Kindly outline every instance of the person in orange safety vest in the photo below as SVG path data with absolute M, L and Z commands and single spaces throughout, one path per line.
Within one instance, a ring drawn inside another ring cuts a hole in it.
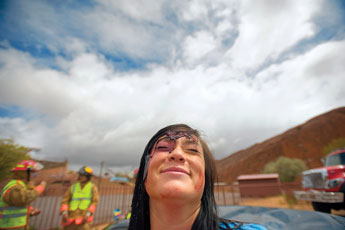
M 91 167 L 84 166 L 77 172 L 79 173 L 78 182 L 69 187 L 69 189 L 65 193 L 62 199 L 61 204 L 60 212 L 62 216 L 62 221 L 63 229 L 68 230 L 86 230 L 91 228 L 90 224 L 92 221 L 95 210 L 99 199 L 99 195 L 97 187 L 90 181 L 93 174 Z
M 29 229 L 29 216 L 40 214 L 40 210 L 35 209 L 31 206 L 28 205 L 35 200 L 38 196 L 42 194 L 46 186 L 46 182 L 42 181 L 38 186 L 34 186 L 30 181 L 33 172 L 35 172 L 44 167 L 36 161 L 30 160 L 25 160 L 19 162 L 16 167 L 11 170 L 12 174 L 12 179 L 5 186 L 1 191 L 0 204 L 0 229 Z

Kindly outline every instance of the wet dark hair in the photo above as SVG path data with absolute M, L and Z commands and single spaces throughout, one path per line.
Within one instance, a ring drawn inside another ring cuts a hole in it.
M 205 164 L 205 184 L 203 194 L 201 200 L 201 205 L 200 210 L 192 226 L 192 230 L 205 230 L 228 229 L 232 229 L 230 228 L 219 227 L 219 223 L 222 222 L 226 225 L 227 222 L 232 222 L 218 217 L 217 207 L 216 205 L 214 193 L 214 184 L 216 176 L 216 170 L 215 161 L 209 148 L 204 140 L 200 137 L 200 133 L 196 130 L 184 124 L 174 124 L 161 129 L 152 137 L 146 146 L 141 159 L 139 170 L 137 176 L 131 207 L 132 207 L 131 216 L 128 230 L 150 230 L 150 220 L 149 197 L 146 191 L 144 183 L 145 181 L 144 174 L 145 166 L 147 163 L 147 156 L 149 155 L 152 148 L 158 139 L 168 131 L 184 131 L 193 134 L 199 139 L 203 149 Z M 237 223 L 238 227 L 242 224 Z

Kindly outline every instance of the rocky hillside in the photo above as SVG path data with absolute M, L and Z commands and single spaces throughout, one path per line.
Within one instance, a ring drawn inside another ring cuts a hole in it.
M 324 146 L 334 139 L 342 137 L 345 137 L 345 106 L 331 111 L 313 118 L 303 124 L 293 128 L 279 135 L 269 139 L 261 143 L 256 144 L 248 148 L 237 152 L 223 159 L 217 161 L 218 177 L 218 181 L 234 182 L 238 176 L 244 174 L 250 174 L 261 173 L 266 163 L 274 160 L 281 156 L 297 158 L 304 160 L 308 168 L 313 168 L 321 166 L 322 150 Z

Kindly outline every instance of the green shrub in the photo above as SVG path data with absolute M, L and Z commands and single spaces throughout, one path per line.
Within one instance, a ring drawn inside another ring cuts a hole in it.
M 10 177 L 10 171 L 19 161 L 23 160 L 30 159 L 30 155 L 27 153 L 31 150 L 26 147 L 15 144 L 13 140 L 11 139 L 0 139 L 0 180 L 5 179 Z
M 295 204 L 296 205 L 297 204 L 297 200 L 294 195 L 295 194 L 286 194 L 284 193 L 283 195 L 284 199 L 287 203 L 289 207 L 289 208 L 293 208 Z
M 334 139 L 326 145 L 323 149 L 323 156 L 325 156 L 331 152 L 337 149 L 344 148 L 345 148 L 345 138 L 343 137 L 344 138 L 340 138 Z
M 266 173 L 278 173 L 280 178 L 280 181 L 285 182 L 293 182 L 301 173 L 307 169 L 304 162 L 300 159 L 284 157 L 282 156 L 283 157 L 279 157 L 276 161 L 267 163 L 264 168 L 263 172 Z

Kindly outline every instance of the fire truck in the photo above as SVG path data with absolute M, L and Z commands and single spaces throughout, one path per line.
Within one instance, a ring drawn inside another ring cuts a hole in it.
M 339 149 L 328 154 L 323 160 L 324 166 L 319 168 L 312 169 L 302 172 L 303 179 L 302 183 L 303 191 L 295 191 L 295 195 L 296 199 L 300 200 L 304 200 L 311 201 L 315 211 L 330 213 L 332 209 L 338 210 L 345 209 L 344 195 L 345 193 L 345 149 Z

